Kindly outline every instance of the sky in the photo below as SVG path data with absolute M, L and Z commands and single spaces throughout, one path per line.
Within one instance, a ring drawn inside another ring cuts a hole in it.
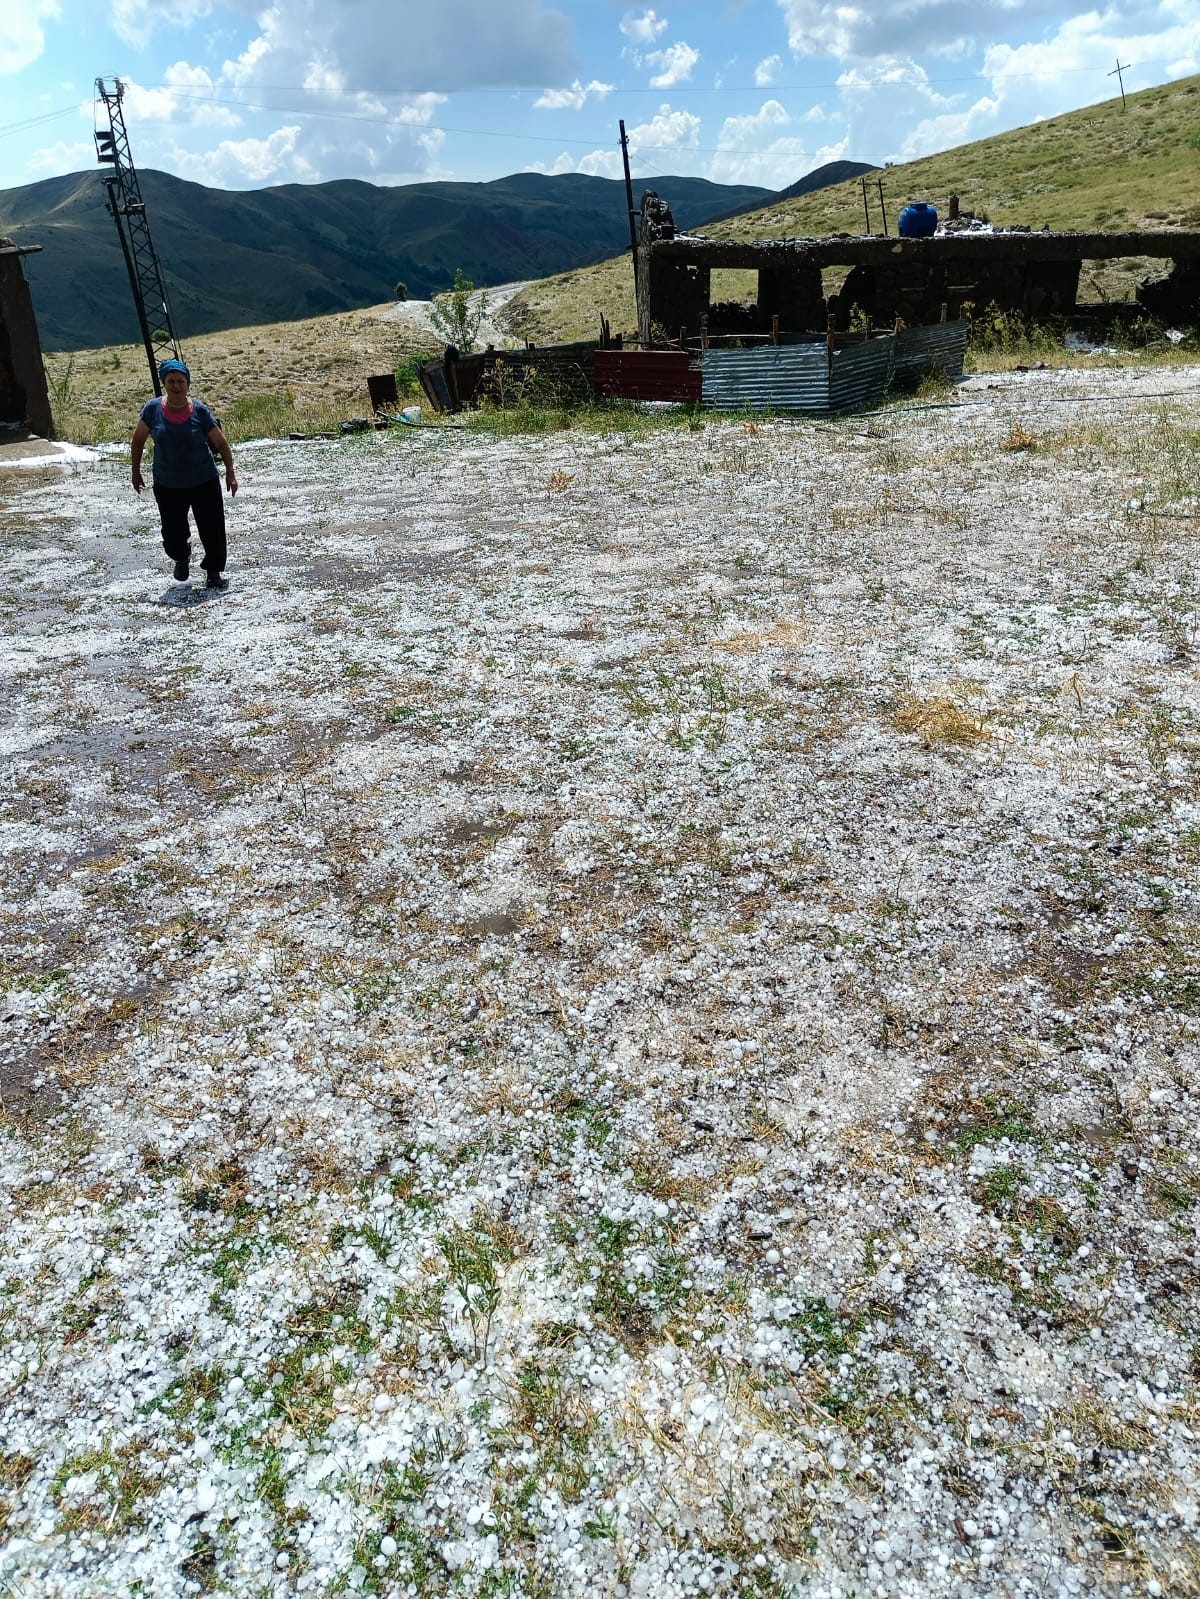
M 1147 0 L 1083 10 L 1072 0 L 667 0 L 650 7 L 592 0 L 278 0 L 0 0 L 0 190 L 95 166 L 95 79 L 124 81 L 123 109 L 135 163 L 217 188 L 242 189 L 352 177 L 389 185 L 436 179 L 481 181 L 527 170 L 621 176 L 618 119 L 626 123 L 635 180 L 676 173 L 779 189 L 830 160 L 899 163 L 1104 100 L 1200 71 L 1200 0 Z

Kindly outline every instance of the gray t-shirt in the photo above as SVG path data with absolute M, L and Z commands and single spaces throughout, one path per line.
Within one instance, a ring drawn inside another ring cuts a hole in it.
M 153 481 L 155 485 L 170 488 L 191 488 L 218 476 L 217 466 L 206 437 L 218 424 L 204 403 L 193 400 L 190 417 L 182 421 L 171 421 L 160 397 L 147 402 L 140 419 L 149 429 L 153 443 Z

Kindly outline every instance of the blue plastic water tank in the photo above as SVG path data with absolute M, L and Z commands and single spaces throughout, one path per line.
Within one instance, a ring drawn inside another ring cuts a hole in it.
M 925 202 L 914 202 L 905 206 L 899 213 L 899 232 L 901 237 L 917 238 L 930 236 L 935 233 L 937 226 L 937 212 L 934 206 Z

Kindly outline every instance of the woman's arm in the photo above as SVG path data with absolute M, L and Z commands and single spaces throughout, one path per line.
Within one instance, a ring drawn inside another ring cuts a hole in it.
M 216 425 L 207 435 L 208 442 L 220 456 L 224 465 L 227 490 L 232 495 L 237 494 L 238 484 L 231 448 L 220 427 Z
M 145 486 L 141 470 L 141 464 L 144 446 L 150 435 L 150 430 L 144 420 L 139 420 L 131 439 L 131 462 L 132 484 L 136 492 L 140 494 Z

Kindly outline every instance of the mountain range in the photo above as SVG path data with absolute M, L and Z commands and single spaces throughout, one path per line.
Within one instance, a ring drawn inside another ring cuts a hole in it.
M 386 188 L 353 179 L 235 192 L 216 190 L 149 169 L 138 176 L 180 339 L 227 328 L 299 319 L 381 303 L 403 282 L 410 297 L 425 298 L 449 288 L 459 267 L 477 286 L 540 278 L 610 258 L 628 243 L 624 182 L 578 174 L 523 173 L 485 183 L 432 182 Z M 105 209 L 103 182 L 97 169 L 0 192 L 0 236 L 43 249 L 25 259 L 43 346 L 47 351 L 91 348 L 138 341 L 138 321 L 115 226 Z M 669 200 L 678 226 L 688 229 L 762 208 L 778 196 L 769 189 L 667 175 L 637 184 L 634 201 L 651 184 Z M 783 193 L 806 192 L 872 169 L 859 163 L 837 162 L 807 175 Z

